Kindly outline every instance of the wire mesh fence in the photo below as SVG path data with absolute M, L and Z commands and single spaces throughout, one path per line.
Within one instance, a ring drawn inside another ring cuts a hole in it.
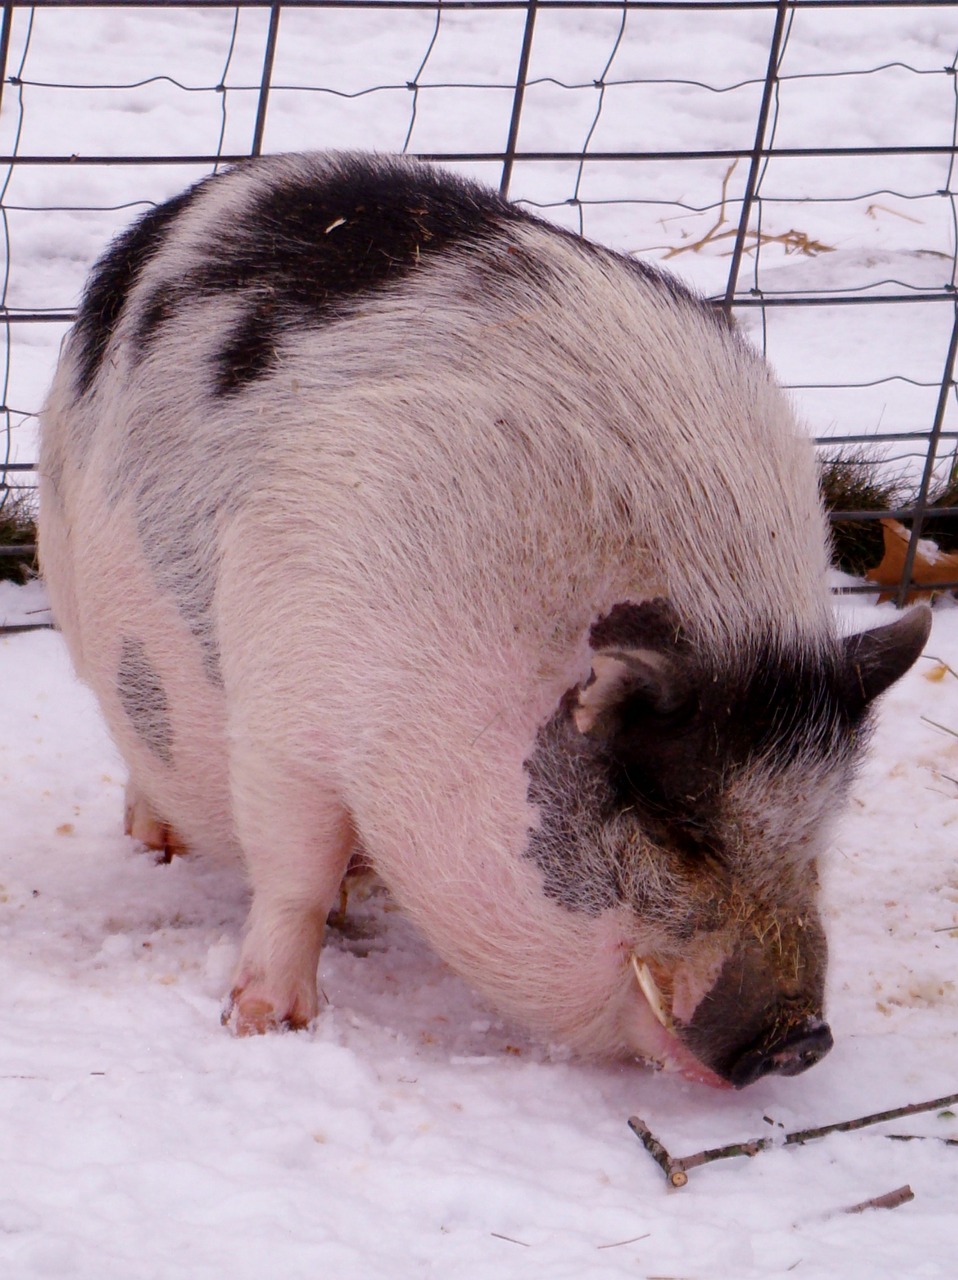
M 918 586 L 958 586 L 958 512 L 958 413 L 954 375 L 958 340 L 958 4 L 937 0 L 311 0 L 130 4 L 122 0 L 45 0 L 0 5 L 0 513 L 22 510 L 36 484 L 36 418 L 86 273 L 109 239 L 135 215 L 224 164 L 267 151 L 333 147 L 401 151 L 467 172 L 561 225 L 629 253 L 662 261 L 737 320 L 767 355 L 819 444 L 842 562 L 855 576 L 881 561 L 899 604 Z M 29 542 L 0 553 L 21 560 L 31 554 Z M 876 590 L 848 576 L 840 590 Z

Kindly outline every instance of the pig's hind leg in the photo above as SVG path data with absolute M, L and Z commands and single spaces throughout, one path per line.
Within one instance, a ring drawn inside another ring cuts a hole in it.
M 170 862 L 174 856 L 186 854 L 188 849 L 185 843 L 172 826 L 158 817 L 153 807 L 137 784 L 131 779 L 127 784 L 125 794 L 124 829 L 126 834 L 139 841 L 148 848 L 157 852 L 159 862 Z
M 331 792 L 324 792 L 322 784 L 276 776 L 267 781 L 257 769 L 254 776 L 233 778 L 234 812 L 252 889 L 252 901 L 238 970 L 222 1020 L 238 1035 L 259 1034 L 278 1028 L 300 1029 L 308 1025 L 318 1012 L 317 971 L 326 918 L 339 900 L 340 887 L 355 840 L 349 812 Z

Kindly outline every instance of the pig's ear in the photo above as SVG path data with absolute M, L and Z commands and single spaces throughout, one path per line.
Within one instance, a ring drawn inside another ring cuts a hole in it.
M 625 702 L 640 701 L 653 712 L 666 716 L 681 700 L 674 664 L 668 657 L 654 650 L 607 650 L 594 654 L 591 676 L 580 689 L 572 708 L 573 720 L 581 733 L 595 734 L 612 729 L 618 720 L 617 712 Z
M 846 658 L 855 686 L 860 692 L 866 703 L 882 693 L 903 675 L 919 657 L 928 638 L 931 626 L 931 609 L 926 605 L 921 605 L 904 614 L 896 621 L 879 628 L 847 637 L 844 642 Z

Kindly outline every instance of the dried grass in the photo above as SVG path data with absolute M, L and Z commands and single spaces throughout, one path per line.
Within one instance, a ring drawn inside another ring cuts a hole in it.
M 653 248 L 665 250 L 664 259 L 670 259 L 689 252 L 697 253 L 724 240 L 734 239 L 738 233 L 738 228 L 730 225 L 726 214 L 728 185 L 738 163 L 736 159 L 729 167 L 723 178 L 718 216 L 712 227 L 697 240 L 677 246 L 660 245 Z M 774 234 L 763 232 L 747 231 L 745 237 L 744 252 L 749 253 L 759 247 L 771 244 L 778 244 L 784 247 L 787 254 L 800 254 L 811 257 L 834 251 L 835 247 L 814 239 L 805 232 L 794 228 Z M 732 249 L 719 256 L 731 256 Z
M 0 555 L 0 580 L 22 582 L 29 576 L 35 556 L 34 550 L 37 534 L 35 497 L 29 492 L 0 487 L 0 548 L 23 548 L 22 553 Z
M 826 511 L 891 511 L 907 500 L 906 485 L 901 475 L 888 470 L 883 453 L 873 448 L 842 452 L 833 457 L 820 460 L 819 484 Z M 857 521 L 835 521 L 831 526 L 833 563 L 843 571 L 859 577 L 882 560 L 884 552 L 883 532 L 879 520 Z

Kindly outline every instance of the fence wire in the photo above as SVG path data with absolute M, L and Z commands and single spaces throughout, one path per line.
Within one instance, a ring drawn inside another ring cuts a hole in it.
M 958 4 L 945 0 L 364 0 L 288 0 L 284 3 L 165 0 L 146 6 L 116 0 L 45 0 L 0 5 L 0 507 L 35 487 L 35 419 L 88 268 L 110 237 L 133 217 L 209 171 L 260 152 L 327 146 L 401 151 L 479 176 L 519 203 L 581 234 L 666 263 L 738 320 L 769 358 L 817 439 L 825 466 L 888 482 L 885 501 L 864 510 L 832 501 L 837 529 L 901 520 L 910 532 L 896 597 L 901 604 L 915 585 L 923 531 L 958 549 L 958 400 L 954 386 L 958 334 Z M 843 590 L 875 590 L 849 581 Z M 848 40 L 851 14 L 859 36 Z

